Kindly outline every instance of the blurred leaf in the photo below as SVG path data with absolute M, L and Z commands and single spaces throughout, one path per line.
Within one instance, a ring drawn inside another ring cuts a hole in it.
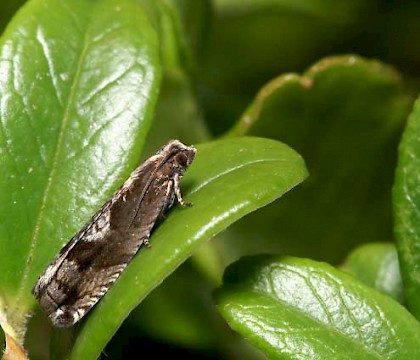
M 139 0 L 145 7 L 153 23 L 159 34 L 161 59 L 163 70 L 169 72 L 176 72 L 185 65 L 181 61 L 183 52 L 187 50 L 182 46 L 183 42 L 183 35 L 178 15 L 171 0 L 162 0 L 157 2 L 153 2 L 146 0 Z
M 178 207 L 172 211 L 154 233 L 151 240 L 152 249 L 140 251 L 107 294 L 93 310 L 81 327 L 77 340 L 69 359 L 96 359 L 113 334 L 134 307 L 140 303 L 142 299 L 196 250 L 198 246 L 246 214 L 263 206 L 279 197 L 302 181 L 307 176 L 304 162 L 298 154 L 284 144 L 269 139 L 251 138 L 236 138 L 222 141 L 216 141 L 197 146 L 197 155 L 193 165 L 183 179 L 184 197 L 195 205 L 188 209 Z
M 147 139 L 145 154 L 151 154 L 163 143 L 171 138 L 176 138 L 181 140 L 185 143 L 193 143 L 202 142 L 208 140 L 210 136 L 203 119 L 191 87 L 191 84 L 185 73 L 180 73 L 175 75 L 164 73 L 161 90 L 154 121 Z
M 212 242 L 207 242 L 202 245 L 193 255 L 190 259 L 196 269 L 201 272 L 202 275 L 215 286 L 217 286 L 221 284 L 223 273 L 225 266 L 222 262 L 218 247 Z
M 397 167 L 395 184 L 393 194 L 395 217 L 395 228 L 397 244 L 403 281 L 404 283 L 406 300 L 411 310 L 416 317 L 420 320 L 420 206 L 420 98 L 416 102 L 403 135 L 399 149 L 398 167 Z
M 7 256 L 0 262 L 0 292 L 8 307 L 8 319 L 21 328 L 27 314 L 36 303 L 30 291 L 43 269 L 58 251 L 115 189 L 136 165 L 148 130 L 158 90 L 160 75 L 158 52 L 158 39 L 143 10 L 136 0 L 122 0 L 117 3 L 113 0 L 90 1 L 82 0 L 34 0 L 27 3 L 7 28 L 0 41 L 0 116 L 2 126 L 0 132 L 0 164 L 5 175 L 0 178 L 0 247 Z
M 214 0 L 219 11 L 228 13 L 237 12 L 248 12 L 246 13 L 262 11 L 269 9 L 281 10 L 287 12 L 293 12 L 300 13 L 308 17 L 316 17 L 323 18 L 331 22 L 339 22 L 350 21 L 361 5 L 361 2 L 350 0 L 346 0 L 338 2 L 331 0 L 261 0 L 257 2 L 250 0 Z
M 16 12 L 26 1 L 27 0 L 14 0 L 12 1 L 1 1 L 0 4 L 0 34 L 3 32 L 6 26 Z
M 193 0 L 171 0 L 175 7 L 179 17 L 183 34 L 183 43 L 185 51 L 189 54 L 191 65 L 195 65 L 197 59 L 201 58 L 206 48 L 213 13 L 212 12 L 213 2 L 210 0 L 203 0 L 199 1 Z
M 415 359 L 420 357 L 420 324 L 406 309 L 390 298 L 368 287 L 354 278 L 324 263 L 320 263 L 310 260 L 273 256 L 256 256 L 241 259 L 227 269 L 224 279 L 224 284 L 216 294 L 219 309 L 232 328 L 244 336 L 253 344 L 258 347 L 271 359 L 405 359 Z
M 211 293 L 215 286 L 220 285 L 223 271 L 223 265 L 220 260 L 220 256 L 213 242 L 205 242 L 196 250 L 192 256 L 172 273 L 164 282 L 151 292 L 129 316 L 128 321 L 132 326 L 142 330 L 145 334 L 161 341 L 185 348 L 196 349 L 216 349 L 220 353 L 226 352 L 228 348 L 233 348 L 232 344 L 235 340 L 230 329 L 225 326 L 212 302 Z M 235 345 L 235 352 L 245 343 L 241 342 Z M 113 345 L 111 341 L 107 346 L 109 350 Z M 124 332 L 123 325 L 119 331 Z
M 174 343 L 184 348 L 216 348 L 218 342 L 222 343 L 221 333 L 226 333 L 223 322 L 216 317 L 211 299 L 212 286 L 199 275 L 190 262 L 185 262 L 158 287 L 130 314 L 129 321 L 147 334 L 162 341 Z
M 214 259 L 217 254 L 208 253 L 214 251 L 214 247 L 209 247 L 213 242 L 206 242 L 185 262 L 172 273 L 164 282 L 151 292 L 129 316 L 128 321 L 151 337 L 167 343 L 172 343 L 184 348 L 197 349 L 216 349 L 220 353 L 228 353 L 233 347 L 232 343 L 236 342 L 235 347 L 235 352 L 239 350 L 238 347 L 244 345 L 244 341 L 239 343 L 236 335 L 227 327 L 217 311 L 211 298 L 215 280 L 220 286 L 222 276 L 215 278 L 214 274 L 208 274 L 207 269 L 217 268 L 218 277 L 220 264 L 208 264 L 209 261 L 217 261 L 218 257 Z M 246 358 L 251 359 L 250 354 Z
M 385 294 L 393 298 L 400 303 L 404 303 L 404 291 L 400 271 L 397 252 L 394 244 L 390 243 L 371 243 L 360 246 L 351 252 L 342 267 L 343 270 L 350 273 L 368 285 Z
M 194 71 L 197 62 L 197 59 L 203 51 L 207 35 L 211 12 L 210 0 L 163 0 L 156 2 L 152 2 L 148 0 L 140 0 L 145 7 L 159 33 L 161 49 L 162 64 L 164 71 L 172 74 L 181 71 Z
M 165 0 L 158 3 L 159 11 L 159 21 L 161 32 L 162 55 L 165 71 L 172 72 L 176 71 L 180 68 L 187 70 L 193 70 L 196 64 L 196 59 L 198 55 L 198 51 L 203 47 L 204 37 L 204 33 L 209 21 L 210 7 L 208 0 L 197 1 L 193 0 Z
M 152 338 L 185 348 L 210 350 L 215 349 L 220 352 L 226 352 L 226 348 L 232 348 L 232 342 L 237 339 L 232 339 L 232 332 L 224 324 L 215 308 L 211 298 L 211 292 L 216 285 L 220 285 L 223 271 L 223 265 L 220 260 L 220 256 L 213 242 L 205 242 L 196 250 L 192 256 L 172 273 L 164 282 L 151 292 L 129 316 L 128 321 L 132 327 L 136 327 Z M 235 352 L 245 343 L 241 342 L 235 346 Z M 107 346 L 108 350 L 113 348 L 112 340 Z M 125 332 L 124 324 L 118 331 Z
M 305 157 L 311 176 L 303 186 L 289 194 L 282 202 L 277 202 L 253 214 L 229 229 L 233 242 L 221 244 L 241 253 L 260 253 L 261 249 L 320 259 L 330 262 L 339 262 L 355 245 L 365 242 L 392 240 L 392 218 L 391 191 L 396 160 L 398 143 L 409 107 L 410 101 L 401 90 L 399 76 L 390 68 L 376 61 L 369 61 L 352 55 L 327 58 L 315 64 L 303 75 L 287 74 L 272 80 L 261 89 L 238 123 L 229 135 L 249 134 L 274 138 L 289 144 Z
M 236 0 L 215 0 L 215 13 L 209 36 L 209 45 L 198 78 L 201 99 L 211 130 L 216 134 L 220 134 L 227 130 L 239 116 L 256 92 L 266 81 L 286 71 L 300 71 L 321 57 L 336 52 L 335 48 L 340 47 L 359 30 L 357 26 L 370 2 L 363 0 L 345 0 L 337 2 L 330 0 L 266 0 L 262 1 Z
M 197 28 L 200 20 L 204 21 L 203 6 L 189 6 L 192 0 L 186 0 L 181 2 L 168 0 L 157 2 L 151 2 L 145 1 L 159 30 L 163 71 L 163 81 L 154 121 L 146 144 L 145 153 L 150 155 L 169 138 L 177 138 L 186 143 L 194 143 L 208 141 L 210 136 L 198 105 L 190 72 L 191 63 L 194 61 L 188 51 L 192 49 L 186 45 L 188 39 L 181 20 L 181 11 L 178 7 L 189 13 L 195 20 Z M 194 2 L 194 4 L 206 3 L 206 1 Z
M 406 83 L 411 83 L 413 93 L 415 97 L 419 90 L 420 70 L 420 51 L 419 47 L 415 45 L 420 35 L 420 3 L 415 0 L 404 0 L 404 6 L 399 2 L 381 0 L 375 7 L 375 12 L 371 13 L 367 22 L 360 27 L 361 36 L 354 42 L 361 51 L 393 64 L 400 69 L 404 75 Z

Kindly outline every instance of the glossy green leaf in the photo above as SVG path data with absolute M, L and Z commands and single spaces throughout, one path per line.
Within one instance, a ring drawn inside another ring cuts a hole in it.
M 0 263 L 0 294 L 8 306 L 9 321 L 18 322 L 36 303 L 30 291 L 43 269 L 58 251 L 90 217 L 138 163 L 157 97 L 160 75 L 158 39 L 143 9 L 136 0 L 63 0 L 34 0 L 27 3 L 15 17 L 0 40 L 0 165 L 4 174 L 0 180 L 0 247 L 5 255 Z
M 411 114 L 399 148 L 399 156 L 394 189 L 393 194 L 395 217 L 395 227 L 397 247 L 399 254 L 402 276 L 404 282 L 406 299 L 410 308 L 417 318 L 420 319 L 420 190 L 420 100 L 417 100 L 413 110 Z
M 250 253 L 259 251 L 263 247 L 279 252 L 324 260 L 330 262 L 339 263 L 357 245 L 363 242 L 387 241 L 393 239 L 391 193 L 396 161 L 397 147 L 411 100 L 402 91 L 399 75 L 391 68 L 378 62 L 354 56 L 340 56 L 323 59 L 302 75 L 286 74 L 272 80 L 262 88 L 232 131 L 231 135 L 247 134 L 273 138 L 288 144 L 299 152 L 305 159 L 311 176 L 308 182 L 291 194 L 282 202 L 275 203 L 253 214 L 245 221 L 239 222 L 229 229 L 234 237 L 230 248 Z M 257 244 L 253 239 L 258 236 L 262 240 Z
M 151 238 L 151 249 L 142 249 L 136 256 L 109 292 L 93 310 L 80 329 L 79 335 L 71 354 L 71 359 L 96 359 L 107 342 L 131 310 L 154 288 L 197 249 L 200 244 L 209 239 L 246 214 L 274 200 L 301 182 L 306 176 L 306 170 L 302 158 L 295 152 L 284 144 L 268 139 L 246 137 L 220 141 L 215 141 L 197 146 L 197 157 L 183 179 L 182 186 L 185 199 L 194 205 L 189 208 L 176 207 L 156 230 Z
M 397 251 L 393 243 L 370 243 L 358 247 L 350 253 L 342 267 L 344 270 L 355 276 L 366 284 L 392 297 L 400 303 L 404 303 L 404 291 L 400 271 Z
M 354 278 L 326 264 L 304 259 L 274 256 L 255 256 L 241 259 L 228 268 L 224 277 L 224 285 L 218 290 L 216 298 L 220 311 L 231 327 L 245 337 L 272 359 L 416 359 L 420 357 L 420 324 L 407 310 L 392 299 L 370 288 Z

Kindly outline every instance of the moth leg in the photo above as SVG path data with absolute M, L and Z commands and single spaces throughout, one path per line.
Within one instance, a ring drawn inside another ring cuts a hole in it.
M 147 248 L 151 248 L 151 245 L 149 241 L 149 237 L 147 237 L 143 240 L 142 244 L 144 244 Z
M 130 189 L 129 187 L 126 187 L 122 189 L 121 192 L 123 202 L 127 201 L 126 200 L 127 194 L 129 193 Z
M 49 317 L 54 326 L 61 328 L 69 327 L 75 324 L 85 314 L 86 310 L 84 309 L 77 309 L 71 306 L 64 305 L 59 308 L 49 315 Z
M 181 206 L 189 207 L 192 206 L 192 203 L 188 203 L 183 200 L 181 192 L 180 183 L 180 177 L 179 173 L 175 173 L 173 178 L 174 182 L 174 189 L 178 202 Z
M 149 241 L 150 235 L 150 233 L 147 233 L 149 234 L 143 236 L 142 238 L 138 240 L 138 244 L 139 244 L 135 251 L 134 250 L 133 255 L 135 255 L 140 248 L 140 247 L 144 245 L 145 246 L 148 248 L 151 248 L 151 245 Z M 137 235 L 134 233 L 132 233 L 131 236 L 134 237 Z

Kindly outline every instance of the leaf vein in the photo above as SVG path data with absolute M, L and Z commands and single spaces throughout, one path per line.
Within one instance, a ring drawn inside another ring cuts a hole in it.
M 76 96 L 77 86 L 81 73 L 82 65 L 87 52 L 87 28 L 81 46 L 81 51 L 77 63 L 74 78 L 66 104 L 63 108 L 63 116 L 53 159 L 53 162 L 41 202 L 41 206 L 38 214 L 30 243 L 31 243 L 30 249 L 27 260 L 27 264 L 23 274 L 16 298 L 16 307 L 20 302 L 26 288 L 35 251 L 38 243 L 42 225 L 54 180 L 56 176 L 63 144 L 65 131 L 70 120 L 70 109 Z

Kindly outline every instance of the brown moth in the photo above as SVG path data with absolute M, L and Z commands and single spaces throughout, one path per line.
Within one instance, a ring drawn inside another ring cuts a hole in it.
M 196 150 L 193 146 L 187 146 L 176 140 L 172 140 L 137 168 L 119 189 L 69 242 L 63 248 L 39 278 L 32 291 L 55 327 L 67 327 L 76 323 L 102 298 L 143 244 L 149 246 L 149 237 L 156 223 L 173 204 L 176 197 L 181 206 L 189 205 L 183 201 L 180 189 L 180 179 L 195 158 Z

